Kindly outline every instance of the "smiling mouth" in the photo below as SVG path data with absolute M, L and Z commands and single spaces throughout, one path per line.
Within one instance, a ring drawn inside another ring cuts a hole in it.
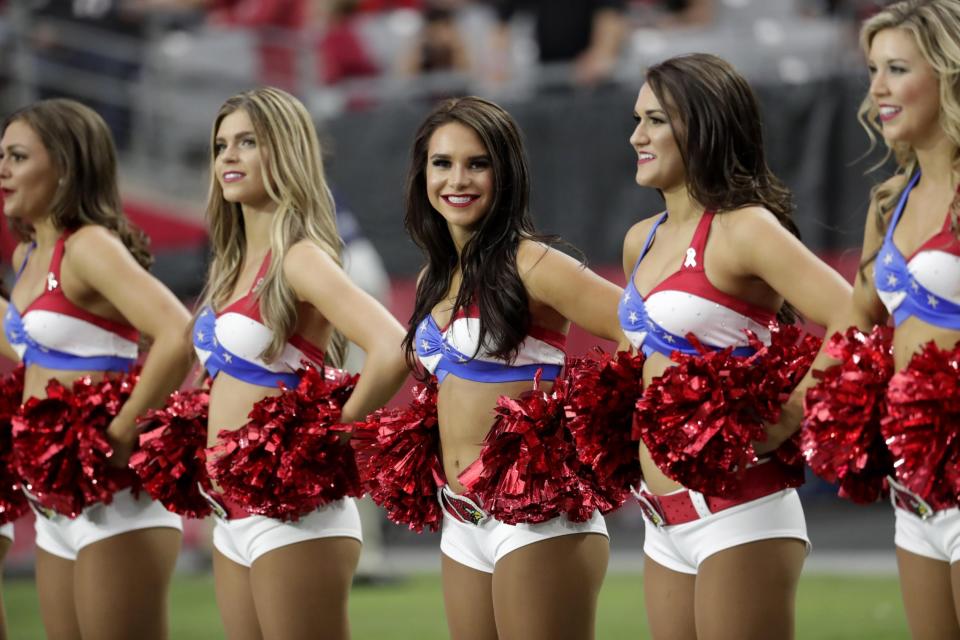
M 238 172 L 228 172 L 223 175 L 223 182 L 230 183 L 238 181 L 244 178 L 245 174 Z
M 444 202 L 454 207 L 467 207 L 477 200 L 481 197 L 477 195 L 445 195 L 441 197 Z
M 880 120 L 884 122 L 890 121 L 902 112 L 902 107 L 885 106 L 881 106 L 878 110 Z
M 657 157 L 652 154 L 646 152 L 642 152 L 638 154 L 638 158 L 637 163 L 642 164 L 653 161 Z

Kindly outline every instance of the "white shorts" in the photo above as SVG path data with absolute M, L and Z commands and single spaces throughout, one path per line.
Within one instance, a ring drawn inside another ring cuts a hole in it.
M 231 520 L 216 518 L 213 533 L 213 544 L 218 551 L 232 561 L 248 568 L 261 556 L 276 549 L 292 544 L 318 539 L 336 537 L 349 537 L 362 542 L 361 524 L 358 510 L 353 498 L 342 498 L 302 517 L 298 520 L 289 522 L 257 515 Z
M 701 563 L 715 553 L 746 543 L 775 538 L 795 538 L 804 542 L 809 553 L 811 546 L 808 536 L 802 507 L 795 489 L 786 489 L 710 515 L 692 522 L 659 528 L 644 517 L 645 529 L 644 553 L 655 562 L 673 571 L 689 574 L 696 574 Z
M 955 507 L 936 512 L 925 520 L 902 508 L 895 508 L 895 545 L 908 552 L 952 564 L 960 561 L 960 508 Z
M 12 542 L 14 539 L 14 525 L 12 522 L 0 526 L 0 537 L 4 537 L 8 539 Z
M 492 573 L 497 562 L 511 552 L 525 546 L 553 538 L 573 534 L 594 533 L 609 537 L 603 516 L 596 510 L 587 522 L 573 523 L 564 515 L 536 524 L 522 524 L 512 525 L 501 522 L 491 517 L 480 525 L 469 524 L 459 521 L 444 510 L 441 541 L 441 552 L 450 559 L 481 572 Z
M 115 493 L 110 504 L 99 503 L 86 507 L 77 518 L 71 519 L 50 510 L 40 510 L 31 502 L 35 516 L 36 546 L 51 554 L 70 560 L 75 560 L 79 551 L 89 545 L 114 536 L 132 531 L 153 528 L 171 528 L 182 531 L 182 520 L 180 516 L 165 509 L 162 504 L 150 498 L 144 490 L 140 492 L 139 499 L 133 496 L 129 488 Z

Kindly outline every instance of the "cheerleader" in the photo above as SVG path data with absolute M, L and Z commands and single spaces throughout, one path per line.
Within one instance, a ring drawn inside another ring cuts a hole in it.
M 93 110 L 67 99 L 43 100 L 16 112 L 4 121 L 0 153 L 0 187 L 3 191 L 5 213 L 22 239 L 13 256 L 17 278 L 4 319 L 6 341 L 26 367 L 23 398 L 30 403 L 41 403 L 51 388 L 130 369 L 137 358 L 140 333 L 153 341 L 136 386 L 110 422 L 106 434 L 112 449 L 111 465 L 124 468 L 136 439 L 135 419 L 158 404 L 182 381 L 189 367 L 188 313 L 171 292 L 146 271 L 152 261 L 145 236 L 129 224 L 122 212 L 117 185 L 115 148 L 106 124 Z M 36 571 L 41 613 L 48 638 L 166 638 L 166 596 L 181 538 L 181 520 L 145 495 L 125 488 L 77 513 L 59 513 L 34 494 L 31 503 L 36 515 Z M 23 416 L 25 437 L 32 436 L 29 416 Z M 31 451 L 24 451 L 21 463 L 37 456 Z
M 642 381 L 647 387 L 670 368 L 672 353 L 698 355 L 697 345 L 711 350 L 731 348 L 734 356 L 748 357 L 754 352 L 747 331 L 769 343 L 771 322 L 796 317 L 788 300 L 811 322 L 837 328 L 851 291 L 848 285 L 801 244 L 793 219 L 790 193 L 766 166 L 758 106 L 751 88 L 729 64 L 713 55 L 695 54 L 668 59 L 649 68 L 634 108 L 635 129 L 629 140 L 637 155 L 635 180 L 639 185 L 659 189 L 667 211 L 633 225 L 624 241 L 623 267 L 628 281 L 619 308 L 622 328 L 634 347 L 646 354 Z M 646 517 L 644 588 L 649 625 L 655 639 L 793 638 L 795 589 L 810 545 L 800 502 L 793 488 L 802 482 L 803 471 L 765 455 L 744 471 L 742 488 L 732 493 L 689 490 L 667 475 L 654 459 L 648 444 L 640 443 L 640 460 L 644 480 L 637 495 Z M 801 389 L 783 407 L 780 422 L 768 426 L 765 442 L 755 444 L 757 453 L 769 453 L 790 436 L 799 424 Z M 656 437 L 662 425 L 650 424 L 645 435 Z M 698 345 L 687 339 L 692 332 Z
M 913 0 L 894 3 L 865 22 L 860 32 L 872 83 L 858 114 L 872 141 L 880 134 L 897 164 L 896 175 L 873 189 L 864 235 L 862 265 L 855 282 L 852 324 L 863 329 L 893 320 L 893 376 L 889 383 L 883 433 L 895 459 L 896 474 L 889 481 L 896 522 L 895 544 L 902 592 L 911 633 L 916 638 L 960 638 L 960 522 L 957 444 L 945 449 L 960 425 L 956 405 L 960 331 L 960 57 L 960 4 L 952 0 Z
M 573 521 L 566 513 L 501 521 L 490 511 L 498 496 L 483 499 L 465 486 L 464 472 L 475 469 L 495 420 L 497 403 L 531 390 L 538 378 L 541 390 L 549 390 L 563 365 L 566 334 L 571 320 L 599 337 L 616 342 L 623 340 L 614 311 L 619 289 L 556 249 L 535 232 L 528 209 L 529 175 L 520 133 L 513 119 L 499 106 L 477 97 L 445 100 L 426 117 L 415 135 L 406 191 L 406 224 L 411 237 L 424 252 L 427 263 L 420 275 L 411 323 L 404 342 L 410 360 L 416 360 L 439 384 L 436 403 L 444 484 L 437 495 L 442 508 L 441 567 L 449 634 L 457 640 L 508 638 L 593 638 L 597 599 L 608 561 L 608 539 L 603 517 L 593 509 L 583 521 Z
M 280 383 L 293 390 L 302 382 L 297 372 L 308 362 L 322 372 L 324 364 L 340 366 L 346 339 L 359 345 L 367 354 L 358 383 L 339 414 L 343 422 L 355 421 L 387 402 L 408 375 L 401 348 L 403 328 L 382 306 L 348 279 L 340 264 L 341 241 L 337 233 L 332 197 L 325 181 L 319 143 L 308 112 L 297 99 L 278 89 L 264 88 L 238 94 L 225 102 L 215 118 L 211 139 L 211 186 L 207 212 L 214 252 L 203 302 L 193 330 L 196 351 L 213 379 L 209 396 L 209 444 L 216 445 L 247 423 L 252 408 L 263 407 L 281 393 Z M 336 499 L 287 520 L 254 514 L 259 509 L 227 490 L 207 492 L 216 516 L 214 531 L 214 575 L 218 603 L 227 638 L 348 638 L 347 597 L 360 552 L 361 532 L 357 507 L 349 496 Z

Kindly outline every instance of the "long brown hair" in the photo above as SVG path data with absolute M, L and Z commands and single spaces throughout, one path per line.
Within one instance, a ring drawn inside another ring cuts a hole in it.
M 117 155 L 112 136 L 105 122 L 95 111 L 76 101 L 57 98 L 38 101 L 13 113 L 4 120 L 2 127 L 3 131 L 13 122 L 24 122 L 37 134 L 51 158 L 59 179 L 51 207 L 52 222 L 55 228 L 62 231 L 73 231 L 83 226 L 93 224 L 103 226 L 116 234 L 139 264 L 148 269 L 153 261 L 147 236 L 127 219 L 122 209 L 117 180 Z M 21 222 L 15 220 L 12 228 L 22 242 L 33 238 L 33 228 Z
M 768 166 L 764 150 L 763 131 L 758 102 L 749 84 L 728 62 L 714 55 L 696 53 L 671 58 L 649 68 L 646 75 L 647 81 L 668 115 L 686 171 L 686 187 L 691 197 L 707 209 L 720 213 L 748 206 L 761 206 L 771 211 L 783 227 L 799 239 L 800 233 L 793 219 L 792 194 Z M 777 314 L 782 321 L 791 322 L 797 318 L 797 312 L 786 301 Z
M 528 331 L 531 322 L 527 292 L 518 272 L 516 257 L 521 240 L 531 238 L 548 242 L 557 241 L 554 237 L 537 235 L 529 211 L 530 180 L 528 165 L 520 130 L 509 113 L 494 103 L 477 97 L 447 99 L 427 115 L 415 134 L 406 184 L 406 206 L 405 225 L 410 236 L 422 251 L 427 261 L 417 287 L 415 303 L 404 345 L 411 368 L 418 372 L 414 355 L 417 324 L 445 297 L 456 269 L 461 269 L 461 284 L 452 313 L 474 304 L 478 307 L 480 318 L 478 343 L 494 356 L 508 361 L 515 357 Z M 430 203 L 426 190 L 426 169 L 429 143 L 434 131 L 451 122 L 463 124 L 477 133 L 489 156 L 494 179 L 494 191 L 489 210 L 459 256 L 445 221 Z

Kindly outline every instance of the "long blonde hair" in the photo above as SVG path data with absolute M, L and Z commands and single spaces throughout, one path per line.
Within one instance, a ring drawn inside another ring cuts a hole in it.
M 222 308 L 237 285 L 246 249 L 243 218 L 240 205 L 226 201 L 214 170 L 216 136 L 222 120 L 234 111 L 243 110 L 250 118 L 261 154 L 262 178 L 267 194 L 277 206 L 273 215 L 270 233 L 271 259 L 262 284 L 255 293 L 264 323 L 273 332 L 273 339 L 261 355 L 267 362 L 277 357 L 296 328 L 298 319 L 296 296 L 283 275 L 283 265 L 288 249 L 300 240 L 309 239 L 340 264 L 342 243 L 337 231 L 333 198 L 326 182 L 318 137 L 309 113 L 298 99 L 279 89 L 267 87 L 244 92 L 229 98 L 218 111 L 211 132 L 211 179 L 207 209 L 213 253 L 202 304 Z M 336 367 L 342 364 L 346 343 L 342 335 L 335 331 L 326 352 L 328 362 Z
M 901 29 L 911 34 L 927 63 L 931 65 L 939 80 L 940 124 L 953 146 L 953 165 L 955 173 L 960 167 L 960 2 L 956 0 L 904 0 L 886 8 L 866 21 L 861 28 L 860 41 L 864 54 L 868 55 L 874 39 L 879 32 L 889 29 Z M 888 147 L 887 156 L 874 169 L 881 165 L 892 155 L 898 167 L 896 178 L 874 188 L 871 193 L 871 202 L 876 205 L 878 229 L 882 234 L 886 232 L 890 214 L 907 182 L 918 168 L 916 151 L 907 144 L 899 143 Z M 877 109 L 868 92 L 859 108 L 858 117 L 871 142 L 871 150 L 876 147 L 878 138 L 882 132 Z M 955 232 L 960 231 L 958 223 L 958 195 L 951 204 L 952 225 Z

